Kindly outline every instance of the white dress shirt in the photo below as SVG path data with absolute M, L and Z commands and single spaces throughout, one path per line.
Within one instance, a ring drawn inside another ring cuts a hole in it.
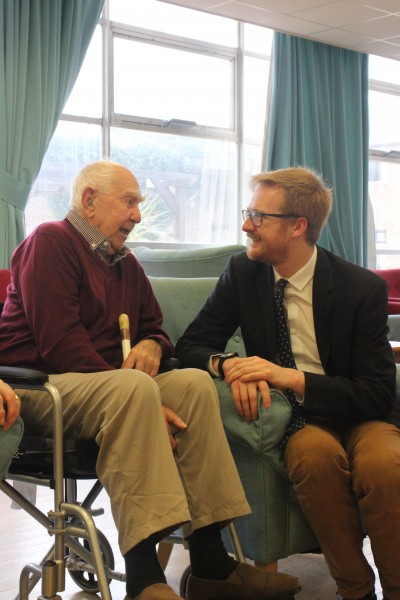
M 325 373 L 321 363 L 316 341 L 314 324 L 312 300 L 313 280 L 317 256 L 317 250 L 315 246 L 313 254 L 309 261 L 289 279 L 285 289 L 284 304 L 290 335 L 291 345 L 293 354 L 296 364 L 298 370 L 321 374 Z M 274 268 L 275 284 L 281 277 Z

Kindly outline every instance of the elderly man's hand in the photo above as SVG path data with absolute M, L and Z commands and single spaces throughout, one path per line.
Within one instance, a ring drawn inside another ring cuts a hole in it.
M 122 368 L 133 368 L 144 372 L 154 378 L 158 373 L 163 351 L 161 344 L 160 344 L 154 340 L 147 339 L 141 341 L 133 347 L 128 356 L 122 365 Z
M 4 429 L 6 431 L 10 429 L 15 422 L 20 412 L 21 400 L 7 384 L 0 380 L 0 424 Z
M 175 449 L 177 445 L 174 435 L 178 431 L 186 429 L 187 427 L 186 423 L 171 409 L 163 406 L 163 411 L 169 437 L 172 449 Z

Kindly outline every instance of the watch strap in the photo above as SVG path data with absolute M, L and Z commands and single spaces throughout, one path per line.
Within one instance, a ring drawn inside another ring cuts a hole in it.
M 218 366 L 217 364 L 218 371 L 221 377 L 224 378 L 223 363 L 224 365 L 225 360 L 239 356 L 238 355 L 238 353 L 234 352 L 228 352 L 230 353 L 225 353 L 220 355 L 218 362 Z

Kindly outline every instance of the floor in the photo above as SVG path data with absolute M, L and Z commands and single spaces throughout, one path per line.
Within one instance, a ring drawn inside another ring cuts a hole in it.
M 18 592 L 19 573 L 25 564 L 39 562 L 51 545 L 51 541 L 46 531 L 23 511 L 11 509 L 9 499 L 0 492 L 0 529 L 2 533 L 2 541 L 0 545 L 0 600 L 13 600 Z M 296 596 L 296 600 L 336 600 L 336 587 L 327 569 L 323 556 L 314 554 L 294 555 L 284 560 L 279 561 L 279 570 L 299 577 L 302 584 L 302 591 Z M 109 508 L 107 497 L 103 491 L 94 507 L 104 507 L 105 514 L 96 518 L 96 524 L 106 535 L 114 550 L 116 569 L 123 571 L 123 561 L 118 550 L 116 534 Z M 181 545 L 176 544 L 166 571 L 168 583 L 178 592 L 181 575 L 188 564 L 188 553 Z M 81 591 L 67 573 L 65 591 L 59 593 L 63 600 L 96 600 L 100 596 Z M 52 496 L 47 488 L 37 488 L 37 505 L 45 512 L 51 508 Z M 110 588 L 113 600 L 123 600 L 125 596 L 125 584 L 120 581 L 112 581 Z M 40 583 L 29 597 L 36 600 L 41 594 Z M 364 551 L 373 566 L 371 551 L 367 540 Z M 381 592 L 377 588 L 378 600 L 382 598 Z

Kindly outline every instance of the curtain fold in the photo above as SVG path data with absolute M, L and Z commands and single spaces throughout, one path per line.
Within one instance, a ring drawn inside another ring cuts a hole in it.
M 266 127 L 266 143 L 262 164 L 267 171 L 292 166 L 305 166 L 318 171 L 334 192 L 334 209 L 319 241 L 321 245 L 355 263 L 362 265 L 367 265 L 368 217 L 368 57 L 364 54 L 279 33 L 274 33 L 269 104 Z
M 232 144 L 221 140 L 206 144 L 207 150 L 203 159 L 202 178 L 200 189 L 200 203 L 199 222 L 203 225 L 197 228 L 194 241 L 200 243 L 211 240 L 213 244 L 230 244 L 230 232 L 234 229 L 235 216 L 231 209 L 232 201 L 235 196 L 235 184 L 232 175 L 236 158 Z
M 42 161 L 62 111 L 75 82 L 102 9 L 104 0 L 1 0 L 0 5 L 0 26 L 2 30 L 2 42 L 0 46 L 0 268 L 8 268 L 12 252 L 25 236 L 24 216 L 23 212 L 33 183 L 40 169 Z

